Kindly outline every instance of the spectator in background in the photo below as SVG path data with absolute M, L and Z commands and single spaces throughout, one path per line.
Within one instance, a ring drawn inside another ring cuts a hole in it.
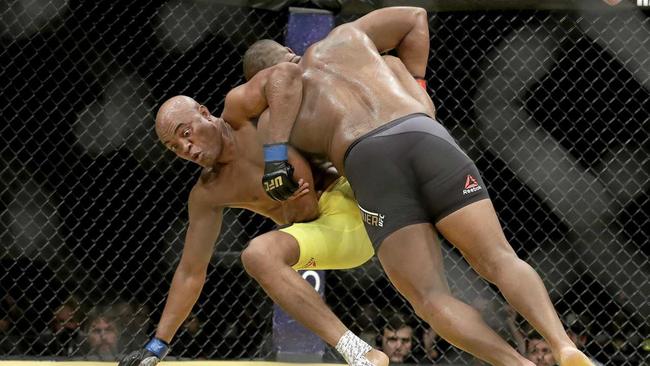
M 146 343 L 149 338 L 150 318 L 149 319 L 150 310 L 148 306 L 140 304 L 135 304 L 128 301 L 119 301 L 112 308 L 112 313 L 115 314 L 118 327 L 123 334 L 129 334 L 129 339 L 121 338 L 120 349 L 128 349 Z
M 556 364 L 549 344 L 545 341 L 543 337 L 536 332 L 531 332 L 527 338 L 526 357 L 531 361 L 537 366 L 553 366 Z
M 83 341 L 84 337 L 80 324 L 83 317 L 78 301 L 74 298 L 70 298 L 57 307 L 47 329 L 39 335 L 39 342 L 42 352 L 48 355 L 57 356 L 70 357 L 76 355 Z
M 6 293 L 4 296 L 0 298 L 0 355 L 22 354 L 23 350 L 21 338 L 17 333 L 15 327 L 16 320 L 20 317 L 21 313 L 16 304 L 16 302 L 13 297 Z
M 379 308 L 373 303 L 366 303 L 355 307 L 354 318 L 354 325 L 355 323 L 354 333 L 358 335 L 365 342 L 370 345 L 377 345 L 380 334 L 378 330 L 377 321 L 379 318 Z
M 593 358 L 588 349 L 588 345 L 591 343 L 589 337 L 589 330 L 582 318 L 578 314 L 570 312 L 564 316 L 563 320 L 567 329 L 567 333 L 576 346 L 586 354 L 591 359 L 592 363 L 596 366 L 603 366 L 602 364 Z
M 87 356 L 91 359 L 96 359 L 104 361 L 113 360 L 117 359 L 120 353 L 119 346 L 119 327 L 117 323 L 118 317 L 108 309 L 96 308 L 90 314 L 88 318 L 86 330 L 87 336 L 86 342 L 87 350 Z
M 203 332 L 203 321 L 198 317 L 196 313 L 191 313 L 181 327 L 175 341 L 175 345 L 172 349 L 172 354 L 182 357 L 197 359 L 206 359 L 209 355 L 209 340 Z
M 442 357 L 442 352 L 439 346 L 439 344 L 442 340 L 440 336 L 432 329 L 428 326 L 423 333 L 422 338 L 422 343 L 424 351 L 424 357 L 427 362 L 435 363 L 440 361 Z
M 505 316 L 505 324 L 510 334 L 512 340 L 515 344 L 517 350 L 522 354 L 526 354 L 527 351 L 526 346 L 526 340 L 524 334 L 521 330 L 520 323 L 518 319 L 519 315 L 509 304 L 505 304 L 502 310 Z
M 408 323 L 405 316 L 399 313 L 396 313 L 391 316 L 383 327 L 380 336 L 381 342 L 381 349 L 389 358 L 391 364 L 396 363 L 419 363 L 412 355 L 413 343 L 413 335 L 414 331 L 412 326 Z

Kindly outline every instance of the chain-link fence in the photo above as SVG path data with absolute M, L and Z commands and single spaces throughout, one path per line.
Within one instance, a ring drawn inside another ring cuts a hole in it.
M 102 357 L 92 337 L 93 329 L 114 327 L 119 351 L 138 349 L 152 334 L 180 253 L 187 220 L 186 199 L 199 170 L 175 158 L 156 142 L 152 123 L 158 103 L 173 95 L 186 93 L 218 112 L 228 89 L 242 82 L 241 58 L 247 46 L 259 38 L 282 40 L 288 14 L 188 0 L 75 2 L 64 0 L 25 0 L 0 3 L 2 110 L 0 188 L 2 206 L 0 264 L 0 357 Z M 430 13 L 431 43 L 428 82 L 439 118 L 480 167 L 507 235 L 519 255 L 540 271 L 566 324 L 584 337 L 586 352 L 609 365 L 640 365 L 648 361 L 649 317 L 649 202 L 650 24 L 645 13 L 631 8 L 617 12 L 593 13 L 586 10 Z M 215 359 L 272 358 L 272 303 L 242 269 L 238 254 L 250 238 L 273 227 L 272 223 L 241 210 L 229 210 L 201 299 L 172 346 L 172 356 Z M 352 330 L 381 346 L 382 325 L 401 312 L 414 328 L 412 362 L 466 363 L 468 358 L 431 334 L 390 285 L 375 260 L 355 270 L 327 272 L 326 301 Z M 512 341 L 512 317 L 499 294 L 476 276 L 455 250 L 447 248 L 445 266 L 453 293 L 481 310 L 488 322 Z M 515 319 L 517 329 L 526 332 L 527 325 Z M 354 17 L 337 17 L 340 23 Z

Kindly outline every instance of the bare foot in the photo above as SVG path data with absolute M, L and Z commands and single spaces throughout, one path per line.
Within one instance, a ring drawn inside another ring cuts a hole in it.
M 372 350 L 368 352 L 365 356 L 367 360 L 371 362 L 374 366 L 388 366 L 389 364 L 389 359 L 387 355 L 381 351 L 378 350 L 373 348 Z
M 594 366 L 588 357 L 578 350 L 574 348 L 566 348 L 561 351 L 560 360 L 560 366 Z

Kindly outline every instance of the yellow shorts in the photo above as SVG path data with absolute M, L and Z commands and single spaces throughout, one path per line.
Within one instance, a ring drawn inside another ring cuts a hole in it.
M 298 242 L 300 250 L 300 258 L 293 268 L 297 270 L 302 269 L 346 269 L 360 266 L 374 255 L 374 250 L 365 230 L 351 187 L 345 178 L 341 177 L 330 186 L 321 196 L 318 203 L 320 214 L 319 218 L 311 222 L 297 223 L 279 230 L 293 236 Z

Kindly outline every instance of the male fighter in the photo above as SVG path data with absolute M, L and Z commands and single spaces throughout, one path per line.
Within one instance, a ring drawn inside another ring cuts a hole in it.
M 254 90 L 260 95 L 267 84 L 248 83 L 228 93 L 222 116 L 228 118 L 229 125 L 223 119 L 212 116 L 207 108 L 188 97 L 178 95 L 161 105 L 156 121 L 157 132 L 162 142 L 180 157 L 205 167 L 189 198 L 190 223 L 181 260 L 176 271 L 165 308 L 155 336 L 142 350 L 130 353 L 119 365 L 151 365 L 157 363 L 168 352 L 168 344 L 195 303 L 200 293 L 221 221 L 221 211 L 225 206 L 246 208 L 269 217 L 279 224 L 313 220 L 266 233 L 252 240 L 242 254 L 242 261 L 246 270 L 282 308 L 328 343 L 336 348 L 351 365 L 387 365 L 388 357 L 364 343 L 349 340 L 355 338 L 306 282 L 293 269 L 341 269 L 359 266 L 373 255 L 374 251 L 365 231 L 348 183 L 331 169 L 314 169 L 313 173 L 300 155 L 292 151 L 289 158 L 296 167 L 295 177 L 303 177 L 293 201 L 282 203 L 269 199 L 258 185 L 263 173 L 262 145 L 250 120 L 258 106 L 250 104 L 251 100 L 238 98 Z M 384 56 L 386 64 L 404 84 L 404 89 L 428 105 L 430 115 L 435 113 L 429 97 L 404 70 L 403 64 L 396 57 Z M 285 87 L 300 88 L 300 79 L 283 68 L 276 68 L 259 80 L 270 81 Z M 258 119 L 265 124 L 273 110 L 277 116 L 283 116 L 282 109 L 291 106 L 283 103 L 278 109 L 270 108 Z M 309 187 L 324 191 L 318 198 Z
M 245 208 L 268 217 L 281 225 L 307 221 L 261 235 L 251 241 L 241 256 L 246 271 L 257 280 L 271 298 L 295 318 L 321 336 L 326 342 L 335 347 L 351 365 L 384 366 L 389 363 L 385 354 L 366 345 L 351 344 L 343 337 L 347 329 L 312 288 L 295 270 L 304 268 L 315 269 L 336 269 L 357 267 L 374 255 L 372 246 L 365 232 L 349 185 L 345 179 L 329 171 L 314 171 L 315 179 L 307 161 L 291 149 L 288 158 L 295 167 L 295 177 L 300 177 L 300 188 L 291 201 L 280 202 L 270 199 L 259 185 L 264 167 L 262 145 L 255 128 L 249 120 L 233 119 L 238 128 L 234 129 L 222 119 L 212 115 L 206 107 L 185 96 L 177 96 L 166 101 L 159 110 L 156 119 L 156 131 L 161 141 L 179 156 L 199 164 L 204 168 L 199 179 L 191 191 L 188 204 L 189 222 L 182 256 L 174 275 L 166 304 L 154 338 L 142 350 L 134 352 L 123 358 L 119 365 L 154 365 L 167 354 L 169 343 L 197 300 L 203 286 L 215 243 L 220 231 L 223 209 L 227 207 Z M 224 108 L 224 115 L 232 115 L 243 106 L 228 101 Z M 283 72 L 277 69 L 271 80 Z M 318 198 L 315 190 L 324 190 Z M 268 118 L 268 112 L 260 120 Z
M 367 230 L 383 267 L 391 281 L 408 300 L 416 311 L 436 332 L 453 344 L 494 365 L 532 365 L 483 322 L 476 310 L 450 295 L 442 269 L 442 260 L 436 230 L 459 249 L 472 267 L 484 278 L 497 286 L 510 304 L 530 322 L 548 341 L 560 365 L 592 365 L 588 358 L 577 349 L 565 332 L 542 281 L 532 267 L 518 258 L 505 237 L 478 170 L 442 125 L 433 119 L 425 104 L 408 94 L 379 54 L 394 48 L 410 74 L 421 78 L 425 74 L 429 42 L 427 13 L 420 8 L 399 7 L 377 10 L 355 21 L 337 27 L 323 40 L 311 46 L 301 59 L 279 44 L 248 52 L 255 57 L 267 55 L 264 61 L 247 63 L 254 66 L 250 76 L 265 66 L 279 64 L 254 76 L 250 82 L 263 78 L 276 67 L 293 68 L 302 80 L 301 88 L 281 89 L 277 83 L 268 83 L 261 96 L 252 92 L 245 97 L 256 99 L 260 111 L 274 103 L 301 103 L 284 112 L 296 112 L 271 121 L 283 123 L 258 126 L 265 137 L 265 173 L 262 185 L 273 199 L 285 199 L 291 191 L 292 168 L 287 159 L 287 143 L 307 153 L 325 155 L 348 180 L 353 188 Z

